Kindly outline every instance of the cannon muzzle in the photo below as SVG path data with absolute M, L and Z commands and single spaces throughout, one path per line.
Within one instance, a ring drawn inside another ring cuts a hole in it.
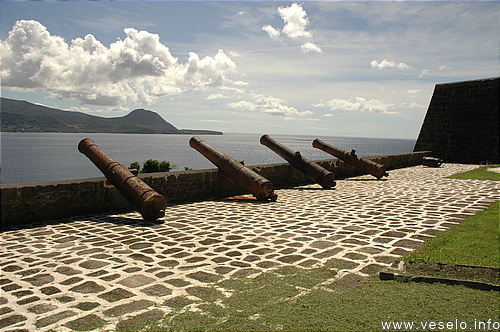
M 324 188 L 327 189 L 335 186 L 334 175 L 333 173 L 304 157 L 299 152 L 295 152 L 271 138 L 267 133 L 260 138 L 260 143 L 266 146 L 288 162 L 300 171 L 313 179 Z
M 78 150 L 85 155 L 98 167 L 108 180 L 120 193 L 128 202 L 134 206 L 137 211 L 141 213 L 142 217 L 147 221 L 153 222 L 165 215 L 166 205 L 166 199 L 150 187 L 141 179 L 132 173 L 122 165 L 115 161 L 105 153 L 96 145 L 92 139 L 87 138 L 80 141 L 78 145 Z
M 258 200 L 265 201 L 269 200 L 273 201 L 277 201 L 277 194 L 275 194 L 272 182 L 245 166 L 241 163 L 214 148 L 196 136 L 193 136 L 189 142 L 190 146 L 199 152 L 215 165 L 223 172 L 232 179 L 239 185 L 249 192 L 253 194 Z
M 342 160 L 348 164 L 355 167 L 361 171 L 371 174 L 378 179 L 382 178 L 384 176 L 388 176 L 385 166 L 374 162 L 368 159 L 363 157 L 359 157 L 355 154 L 355 150 L 348 152 L 328 144 L 318 139 L 315 139 L 312 144 L 313 147 L 319 149 L 328 153 Z

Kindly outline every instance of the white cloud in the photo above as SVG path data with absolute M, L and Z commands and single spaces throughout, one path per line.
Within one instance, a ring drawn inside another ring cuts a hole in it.
M 330 113 L 326 113 L 328 114 L 324 114 L 324 117 L 333 117 L 334 115 Z
M 0 41 L 1 66 L 0 75 L 3 87 L 15 89 L 50 93 L 54 97 L 65 99 L 76 99 L 82 104 L 117 106 L 128 100 L 141 103 L 151 103 L 160 96 L 178 94 L 188 90 L 202 90 L 234 83 L 226 78 L 227 73 L 236 71 L 236 65 L 228 55 L 221 50 L 214 56 L 201 58 L 192 51 L 186 63 L 180 63 L 170 52 L 169 48 L 162 44 L 158 35 L 129 28 L 124 29 L 127 38 L 114 42 L 107 48 L 91 34 L 87 35 L 83 38 L 77 38 L 68 43 L 61 37 L 51 35 L 45 26 L 34 20 L 22 20 L 16 22 L 5 41 Z
M 276 29 L 270 25 L 266 25 L 262 27 L 262 30 L 266 31 L 271 39 L 277 39 L 280 35 L 280 31 Z
M 421 78 L 428 74 L 430 71 L 429 69 L 424 69 L 420 72 L 422 73 L 417 77 Z
M 336 98 L 326 101 L 327 102 L 321 101 L 320 103 L 312 105 L 315 107 L 327 107 L 331 110 L 342 111 L 356 111 L 368 113 L 394 114 L 398 114 L 398 112 L 392 110 L 395 104 L 382 101 L 381 100 L 373 99 L 368 100 L 364 98 L 360 97 L 354 97 L 349 99 L 340 99 Z
M 309 42 L 302 45 L 301 46 L 302 51 L 305 53 L 311 52 L 322 53 L 322 52 L 321 48 L 316 45 L 312 43 Z
M 308 30 L 309 20 L 306 12 L 300 4 L 295 3 L 288 7 L 279 7 L 278 12 L 285 23 L 281 31 L 269 25 L 265 25 L 262 27 L 262 31 L 266 31 L 271 39 L 278 39 L 282 32 L 287 37 L 292 39 L 303 38 L 313 38 L 313 32 Z M 322 53 L 322 49 L 312 42 L 307 42 L 301 45 L 301 49 L 303 53 L 313 52 Z
M 410 66 L 402 62 L 396 63 L 398 62 L 390 61 L 389 61 L 385 59 L 379 62 L 377 60 L 373 60 L 371 63 L 372 68 L 376 68 L 379 70 L 386 68 L 396 68 L 402 70 L 411 68 Z
M 247 101 L 238 101 L 240 102 L 230 103 L 227 105 L 230 107 L 236 109 L 240 111 L 253 111 L 257 109 L 257 105 L 251 102 Z
M 423 104 L 419 103 L 415 101 L 412 101 L 412 102 L 404 104 L 404 106 L 406 106 L 410 108 L 419 109 L 425 109 L 427 106 Z
M 298 4 L 294 3 L 289 7 L 279 7 L 278 12 L 284 21 L 285 23 L 282 32 L 291 38 L 306 37 L 312 37 L 312 32 L 306 30 L 306 26 L 310 23 L 309 22 L 306 11 Z
M 222 99 L 226 99 L 230 97 L 222 93 L 218 93 L 216 94 L 212 94 L 210 95 L 205 99 L 209 100 Z
M 315 114 L 309 110 L 301 112 L 296 109 L 296 108 L 284 105 L 283 104 L 284 100 L 270 96 L 265 96 L 261 94 L 250 94 L 251 101 L 247 101 L 243 100 L 238 102 L 228 104 L 229 107 L 236 109 L 240 111 L 256 111 L 264 113 L 269 113 L 272 115 L 287 117 L 292 118 L 296 116 L 306 117 Z

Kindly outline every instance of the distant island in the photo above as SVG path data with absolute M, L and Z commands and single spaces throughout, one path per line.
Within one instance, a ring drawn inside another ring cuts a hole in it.
M 125 133 L 148 134 L 170 134 L 209 135 L 222 135 L 222 132 L 209 130 L 178 129 L 170 123 L 165 120 L 157 113 L 153 111 L 142 109 L 137 109 L 124 116 L 120 117 L 108 118 L 90 115 L 80 112 L 66 111 L 34 104 L 29 102 L 4 98 L 0 98 L 1 106 L 1 132 L 50 132 L 73 133 Z

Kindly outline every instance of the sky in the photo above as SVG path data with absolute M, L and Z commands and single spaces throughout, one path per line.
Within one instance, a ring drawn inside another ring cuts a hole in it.
M 500 1 L 475 2 L 309 1 L 298 2 L 232 1 L 215 2 L 167 1 L 110 2 L 90 1 L 68 2 L 25 2 L 1 1 L 0 6 L 0 73 L 2 97 L 24 100 L 52 107 L 106 117 L 122 116 L 137 108 L 153 110 L 179 129 L 205 129 L 239 133 L 398 138 L 416 139 L 436 84 L 500 76 L 499 27 Z

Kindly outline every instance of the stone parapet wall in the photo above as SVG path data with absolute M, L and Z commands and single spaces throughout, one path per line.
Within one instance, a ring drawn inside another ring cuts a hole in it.
M 133 208 L 106 179 L 105 177 L 62 181 L 7 185 L 1 185 L 1 216 L 2 230 L 15 225 L 100 213 L 133 210 Z M 176 203 L 220 198 L 247 193 L 216 169 L 202 170 L 143 174 L 139 175 L 145 182 L 166 198 L 168 203 Z M 312 183 L 312 180 L 288 164 L 277 164 L 250 166 L 250 168 L 271 181 L 276 189 Z M 420 165 L 423 157 L 429 155 L 429 151 L 368 157 L 369 159 L 386 166 L 388 171 L 394 169 Z M 337 159 L 315 161 L 320 165 L 334 172 L 336 179 L 361 174 L 356 169 Z

